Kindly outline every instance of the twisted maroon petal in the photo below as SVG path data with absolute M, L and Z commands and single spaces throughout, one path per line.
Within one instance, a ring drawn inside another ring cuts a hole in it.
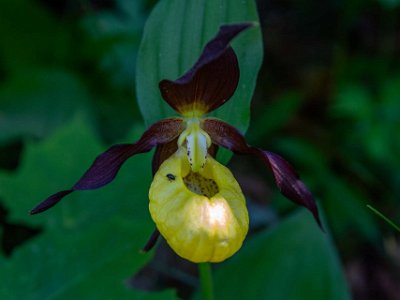
M 182 119 L 174 118 L 163 120 L 154 124 L 143 134 L 139 141 L 133 144 L 121 144 L 113 146 L 97 157 L 91 166 L 71 189 L 58 192 L 52 195 L 31 210 L 30 214 L 36 214 L 45 211 L 59 202 L 62 198 L 76 190 L 87 190 L 99 188 L 111 182 L 116 176 L 125 161 L 133 155 L 150 151 L 155 146 L 167 143 L 175 139 L 183 131 L 183 123 Z
M 167 80 L 162 80 L 159 85 L 162 96 L 168 104 L 178 112 L 184 115 L 194 110 L 202 113 L 206 113 L 216 109 L 230 99 L 237 87 L 239 79 L 239 68 L 237 58 L 235 53 L 229 45 L 232 39 L 242 31 L 252 26 L 252 23 L 239 23 L 235 24 L 221 26 L 219 32 L 212 40 L 208 42 L 199 58 L 192 68 L 181 77 L 175 81 Z
M 73 191 L 71 188 L 70 190 L 66 190 L 58 192 L 54 194 L 49 197 L 44 201 L 39 204 L 33 209 L 31 210 L 30 214 L 35 214 L 40 213 L 50 208 L 56 204 L 64 197 L 73 192 Z
M 248 154 L 256 156 L 260 159 L 272 170 L 276 184 L 282 194 L 290 200 L 309 209 L 322 230 L 322 224 L 320 220 L 317 207 L 313 196 L 299 177 L 295 170 L 287 161 L 277 154 L 250 146 L 246 142 L 242 134 L 237 129 L 226 123 L 216 119 L 206 119 L 202 125 L 202 127 L 210 136 L 213 143 L 226 148 L 238 154 Z
M 255 153 L 264 163 L 270 167 L 274 175 L 276 184 L 283 195 L 292 201 L 309 209 L 313 215 L 318 224 L 322 228 L 322 224 L 320 220 L 315 200 L 311 193 L 300 179 L 298 174 L 294 169 L 287 161 L 277 154 L 259 149 L 254 149 Z
M 145 245 L 142 249 L 143 252 L 147 252 L 151 250 L 155 245 L 160 235 L 160 231 L 159 233 L 158 229 L 155 229 L 148 240 Z

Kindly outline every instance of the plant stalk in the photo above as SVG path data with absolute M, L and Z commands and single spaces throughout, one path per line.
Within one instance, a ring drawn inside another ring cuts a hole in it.
M 214 300 L 213 287 L 212 272 L 210 263 L 200 263 L 198 264 L 199 268 L 200 281 L 201 287 L 202 299 L 205 300 Z
M 391 220 L 384 215 L 376 209 L 370 205 L 367 205 L 367 207 L 380 217 L 385 221 L 391 226 L 399 232 L 400 232 L 400 227 L 397 225 Z

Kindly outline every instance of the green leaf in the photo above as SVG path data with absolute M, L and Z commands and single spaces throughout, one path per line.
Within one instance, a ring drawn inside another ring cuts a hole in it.
M 28 144 L 20 166 L 16 173 L 0 173 L 0 196 L 9 212 L 8 221 L 27 224 L 42 229 L 42 233 L 17 248 L 9 259 L 1 258 L 0 277 L 2 281 L 0 288 L 0 299 L 167 299 L 174 299 L 173 293 L 150 294 L 128 289 L 124 281 L 150 259 L 152 255 L 139 253 L 154 228 L 148 212 L 148 190 L 151 180 L 151 166 L 150 155 L 143 155 L 132 159 L 124 165 L 115 181 L 104 188 L 95 191 L 77 192 L 67 197 L 52 209 L 38 216 L 29 216 L 28 211 L 36 204 L 54 192 L 70 187 L 80 176 L 98 154 L 106 149 L 97 139 L 82 118 L 76 117 L 74 121 L 43 142 Z
M 249 239 L 241 250 L 231 259 L 216 270 L 215 283 L 216 299 L 264 299 L 283 300 L 294 299 L 299 300 L 306 299 L 343 300 L 350 299 L 345 279 L 341 269 L 338 257 L 329 235 L 322 233 L 308 213 L 304 210 L 293 215 L 270 230 L 259 234 Z
M 84 85 L 77 77 L 70 73 L 63 70 L 39 68 L 27 69 L 12 75 L 0 88 L 0 142 L 6 142 L 13 139 L 21 137 L 28 137 L 42 138 L 51 132 L 58 126 L 68 121 L 74 113 L 80 110 L 85 110 L 89 102 L 89 95 Z
M 0 288 L 0 299 L 134 299 L 161 299 L 159 293 L 152 296 L 145 292 L 129 290 L 123 283 L 130 275 L 151 257 L 147 254 L 138 253 L 142 241 L 139 237 L 146 233 L 147 224 L 139 224 L 131 220 L 124 219 L 118 216 L 113 216 L 108 219 L 80 228 L 57 230 L 50 230 L 15 252 L 11 260 L 5 262 L 2 266 L 0 273 L 2 280 L 2 288 Z M 169 291 L 163 294 L 168 299 L 174 299 Z
M 159 81 L 163 79 L 176 79 L 191 67 L 197 59 L 206 43 L 216 34 L 220 26 L 224 24 L 247 21 L 258 21 L 255 1 L 246 1 L 220 0 L 216 1 L 196 0 L 183 1 L 179 0 L 161 0 L 157 5 L 150 16 L 145 27 L 143 38 L 139 49 L 136 74 L 138 102 L 146 124 L 149 125 L 159 120 L 177 114 L 161 98 L 158 86 Z M 260 28 L 258 26 L 241 34 L 233 43 L 234 48 L 239 60 L 241 75 L 239 84 L 235 94 L 229 102 L 212 114 L 230 123 L 243 132 L 247 129 L 250 116 L 250 103 L 255 85 L 258 71 L 262 61 L 262 45 Z

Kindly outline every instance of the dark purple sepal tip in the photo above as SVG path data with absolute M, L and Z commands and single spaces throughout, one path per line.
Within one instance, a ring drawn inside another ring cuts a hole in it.
M 157 241 L 160 236 L 160 231 L 159 233 L 158 229 L 155 229 L 148 240 L 145 245 L 142 249 L 142 252 L 146 253 L 147 252 L 148 252 L 155 246 Z
M 69 194 L 73 192 L 73 191 L 71 188 L 70 190 L 66 190 L 58 192 L 52 195 L 38 205 L 30 211 L 31 216 L 32 215 L 40 213 L 50 208 L 59 202 L 63 198 Z
M 256 155 L 260 157 L 264 162 L 270 166 L 274 176 L 276 184 L 283 195 L 290 200 L 307 208 L 313 215 L 320 228 L 324 231 L 319 215 L 317 206 L 313 196 L 304 183 L 300 180 L 299 176 L 292 166 L 287 161 L 277 154 L 259 149 L 256 149 Z
M 254 26 L 256 24 L 252 22 L 242 22 L 244 23 L 239 23 L 222 25 L 219 30 L 216 36 L 211 40 L 207 43 L 200 57 L 191 70 L 186 73 L 189 73 L 192 69 L 197 69 L 204 65 L 209 63 L 219 57 L 228 47 L 230 43 L 238 34 L 247 29 Z

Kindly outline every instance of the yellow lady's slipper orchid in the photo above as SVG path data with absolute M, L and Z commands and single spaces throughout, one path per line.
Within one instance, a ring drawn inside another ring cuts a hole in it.
M 317 207 L 313 197 L 290 164 L 277 154 L 257 148 L 248 145 L 240 132 L 230 125 L 220 120 L 206 117 L 206 114 L 216 109 L 230 99 L 235 91 L 239 81 L 239 66 L 235 52 L 229 45 L 232 39 L 240 33 L 253 25 L 252 23 L 241 23 L 221 26 L 219 32 L 205 47 L 200 57 L 190 70 L 175 81 L 162 80 L 159 85 L 161 97 L 182 116 L 162 120 L 149 127 L 136 143 L 115 145 L 97 157 L 92 165 L 72 188 L 53 194 L 34 208 L 31 214 L 43 212 L 56 204 L 67 195 L 78 190 L 96 189 L 105 185 L 113 180 L 124 162 L 133 155 L 149 151 L 156 148 L 153 158 L 153 169 L 154 179 L 151 185 L 149 195 L 150 200 L 149 205 L 151 216 L 158 227 L 143 250 L 150 250 L 160 233 L 176 253 L 182 257 L 194 262 L 219 262 L 231 256 L 240 248 L 247 233 L 249 221 L 244 197 L 238 184 L 229 170 L 213 159 L 218 147 L 224 147 L 238 154 L 250 154 L 260 159 L 272 171 L 277 185 L 283 195 L 310 210 L 317 222 L 321 226 Z

